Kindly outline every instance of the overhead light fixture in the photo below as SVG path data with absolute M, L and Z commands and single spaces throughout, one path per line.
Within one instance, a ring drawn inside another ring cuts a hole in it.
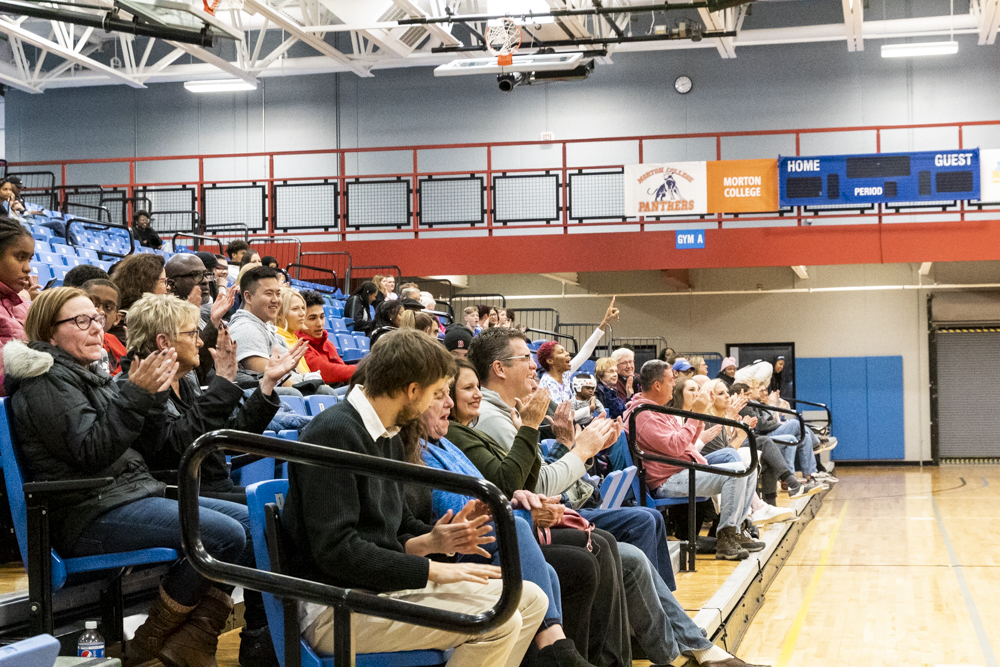
M 934 42 L 903 44 L 887 44 L 881 46 L 881 55 L 883 58 L 951 55 L 958 53 L 958 43 L 955 41 L 946 41 L 944 42 Z
M 199 93 L 226 92 L 249 91 L 256 90 L 257 86 L 256 82 L 248 82 L 241 79 L 219 79 L 215 80 L 208 80 L 188 81 L 184 83 L 184 87 L 190 92 Z

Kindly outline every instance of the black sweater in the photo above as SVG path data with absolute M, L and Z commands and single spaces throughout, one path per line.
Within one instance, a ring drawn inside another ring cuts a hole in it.
M 422 588 L 428 584 L 429 559 L 404 553 L 404 545 L 409 538 L 427 533 L 431 527 L 413 517 L 407 506 L 403 484 L 379 477 L 359 476 L 332 468 L 289 463 L 289 491 L 282 514 L 282 524 L 294 545 L 295 570 L 300 575 L 342 587 L 357 587 L 379 592 Z M 374 441 L 367 431 L 360 414 L 346 401 L 320 412 L 300 435 L 300 441 L 386 458 L 403 460 L 403 446 L 399 437 Z

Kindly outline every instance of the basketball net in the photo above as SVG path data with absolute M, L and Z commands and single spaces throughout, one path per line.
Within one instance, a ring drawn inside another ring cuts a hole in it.
M 511 19 L 503 18 L 501 23 L 490 27 L 486 36 L 486 46 L 491 54 L 497 56 L 497 65 L 503 67 L 512 65 L 514 52 L 520 47 L 522 37 L 521 30 Z
M 215 11 L 219 4 L 220 0 L 203 0 L 203 6 L 205 12 L 214 16 L 215 15 Z

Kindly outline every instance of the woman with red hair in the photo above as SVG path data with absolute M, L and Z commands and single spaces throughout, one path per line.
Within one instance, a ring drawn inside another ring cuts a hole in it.
M 576 356 L 572 358 L 562 345 L 554 341 L 545 342 L 537 352 L 537 364 L 544 372 L 538 384 L 547 389 L 551 399 L 557 403 L 572 400 L 574 394 L 571 383 L 572 377 L 585 361 L 589 359 L 604 334 L 604 329 L 610 321 L 618 319 L 619 311 L 615 306 L 614 296 L 601 323 L 579 351 Z

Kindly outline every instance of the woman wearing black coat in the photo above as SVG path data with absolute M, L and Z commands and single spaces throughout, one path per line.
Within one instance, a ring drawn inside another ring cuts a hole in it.
M 378 293 L 378 289 L 373 282 L 364 282 L 347 300 L 344 309 L 344 317 L 354 318 L 354 331 L 369 335 L 372 327 L 374 317 L 373 304 Z
M 33 481 L 48 481 L 111 478 L 111 483 L 97 488 L 54 495 L 50 515 L 53 546 L 64 555 L 77 557 L 161 547 L 181 550 L 178 502 L 164 498 L 164 485 L 150 476 L 144 459 L 132 446 L 148 421 L 160 419 L 167 397 L 166 391 L 178 366 L 174 348 L 153 354 L 134 364 L 129 381 L 118 387 L 107 374 L 90 370 L 91 364 L 102 357 L 105 318 L 85 292 L 74 287 L 46 290 L 32 305 L 24 325 L 29 344 L 15 341 L 4 347 L 5 383 L 27 477 Z M 164 662 L 199 667 L 214 666 L 217 641 L 233 608 L 228 589 L 222 589 L 198 574 L 184 558 L 171 567 L 149 612 L 149 617 L 126 648 L 126 660 L 133 664 L 159 658 Z M 247 545 L 244 527 L 228 512 L 241 506 L 203 498 L 200 513 L 201 534 L 208 553 L 223 562 L 238 563 Z

